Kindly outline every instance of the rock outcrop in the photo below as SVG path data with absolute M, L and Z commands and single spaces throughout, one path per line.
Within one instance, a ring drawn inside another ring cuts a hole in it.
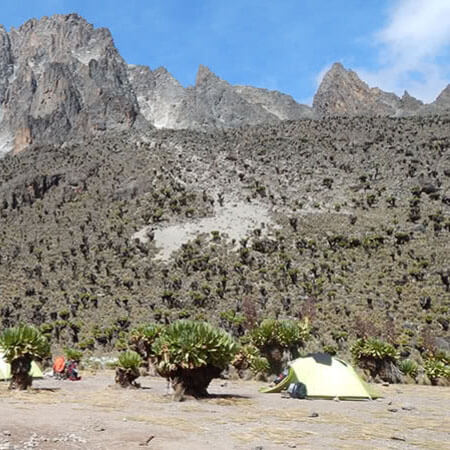
M 157 128 L 170 128 L 172 129 L 183 128 L 179 122 L 179 111 L 188 96 L 185 89 L 165 68 L 161 67 L 153 71 L 147 66 L 128 65 L 128 72 L 129 80 L 133 87 L 142 114 L 146 120 Z
M 335 63 L 325 75 L 313 100 L 313 108 L 319 116 L 369 116 L 373 115 L 394 116 L 398 114 L 400 110 L 400 98 L 394 94 L 385 92 L 377 88 L 370 88 L 366 83 L 362 81 L 354 71 L 347 70 L 339 63 Z
M 430 106 L 434 107 L 437 110 L 446 111 L 450 110 L 450 84 L 448 84 L 446 88 L 442 91 L 436 99 Z
M 104 28 L 96 29 L 77 14 L 47 16 L 40 20 L 32 19 L 17 29 L 13 29 L 8 33 L 0 28 L 0 70 L 1 134 L 13 135 L 12 148 L 17 153 L 29 144 L 37 141 L 62 142 L 70 136 L 81 136 L 111 130 L 129 129 L 135 123 L 140 110 L 127 76 L 127 67 L 114 45 L 110 32 Z
M 312 117 L 313 113 L 310 107 L 298 104 L 293 98 L 280 92 L 246 86 L 234 86 L 221 79 L 205 66 L 200 65 L 194 86 L 185 88 L 164 68 L 159 68 L 153 71 L 144 66 L 134 66 L 130 65 L 128 69 L 130 81 L 133 86 L 143 116 L 153 125 L 158 128 L 190 129 L 204 130 L 212 128 L 226 128 L 267 123 L 275 123 L 282 120 L 293 120 Z
M 450 110 L 450 85 L 441 93 L 433 103 L 426 104 L 411 96 L 406 90 L 401 98 L 393 93 L 386 92 L 376 87 L 370 88 L 354 71 L 345 69 L 341 63 L 335 63 L 325 75 L 313 99 L 313 110 L 319 117 L 332 116 L 391 116 L 396 117 L 403 116 L 437 114 L 444 111 Z
M 297 120 L 305 118 L 314 118 L 314 113 L 311 107 L 307 105 L 297 103 L 291 96 L 281 93 L 282 92 L 247 86 L 234 86 L 234 90 L 247 101 L 252 104 L 261 106 L 265 110 L 277 117 L 280 120 Z
M 194 127 L 199 128 L 217 127 L 220 128 L 237 127 L 245 124 L 254 125 L 262 123 L 273 123 L 278 121 L 278 118 L 261 107 L 250 103 L 237 93 L 233 87 L 227 82 L 219 78 L 206 67 L 201 65 L 197 74 L 195 86 L 188 89 L 189 101 L 183 103 L 184 115 L 192 117 Z
M 290 97 L 280 93 L 249 87 L 233 86 L 218 77 L 205 67 L 200 65 L 195 86 L 184 88 L 164 67 L 153 71 L 148 67 L 127 65 L 118 52 L 109 31 L 103 27 L 97 29 L 75 13 L 30 20 L 20 27 L 9 32 L 0 26 L 0 154 L 10 151 L 19 152 L 33 143 L 57 143 L 111 131 L 122 131 L 134 127 L 148 127 L 204 130 L 214 128 L 225 128 L 276 122 L 312 116 L 311 108 L 298 104 Z

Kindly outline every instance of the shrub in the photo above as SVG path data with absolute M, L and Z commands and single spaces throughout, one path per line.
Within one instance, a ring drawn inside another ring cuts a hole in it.
M 261 324 L 253 329 L 250 334 L 251 341 L 255 346 L 261 350 L 271 346 L 277 346 L 286 349 L 301 345 L 309 337 L 310 331 L 309 321 L 284 320 L 266 319 L 261 322 Z
M 354 343 L 351 348 L 351 352 L 353 356 L 356 361 L 360 361 L 364 359 L 383 360 L 390 360 L 395 361 L 398 357 L 398 353 L 394 347 L 390 344 L 380 340 L 376 338 L 366 338 L 368 339 L 361 338 Z
M 338 350 L 336 346 L 332 345 L 324 345 L 323 347 L 323 351 L 328 354 L 333 356 L 336 355 Z
M 20 326 L 5 329 L 0 337 L 0 346 L 3 350 L 6 361 L 11 364 L 11 377 L 10 389 L 18 389 L 22 390 L 26 389 L 32 385 L 32 378 L 29 374 L 32 361 L 42 359 L 49 355 L 50 351 L 50 347 L 46 338 L 37 328 L 27 325 L 18 325 Z
M 216 328 L 205 322 L 186 320 L 179 320 L 167 326 L 153 344 L 153 349 L 156 360 L 156 366 L 159 373 L 170 380 L 176 392 L 183 393 L 197 397 L 207 396 L 207 388 L 211 380 L 218 377 L 231 361 L 237 351 L 237 344 L 230 335 L 223 330 Z
M 269 362 L 266 358 L 262 356 L 258 348 L 253 345 L 249 344 L 241 347 L 233 359 L 232 364 L 237 370 L 243 370 L 250 369 L 254 375 L 261 375 L 269 372 L 270 366 Z
M 67 360 L 70 360 L 78 362 L 82 359 L 83 355 L 83 352 L 80 350 L 75 349 L 66 347 L 64 350 L 64 353 Z
M 118 360 L 118 366 L 125 369 L 129 369 L 134 370 L 139 369 L 140 363 L 141 365 L 142 360 L 141 356 L 136 352 L 131 350 L 127 350 L 127 351 L 121 353 Z
M 424 365 L 425 372 L 428 377 L 433 384 L 437 384 L 438 380 L 442 379 L 450 381 L 450 355 L 442 352 L 437 353 L 429 356 Z
M 310 332 L 310 328 L 308 318 L 302 321 L 290 320 L 285 320 L 265 319 L 256 327 L 250 333 L 250 342 L 261 351 L 262 355 L 267 358 L 270 365 L 270 371 L 273 373 L 280 373 L 282 366 L 283 351 L 288 350 L 296 357 L 298 352 L 298 347 L 302 345 L 308 339 Z
M 412 377 L 410 378 L 414 378 L 417 376 L 418 372 L 418 365 L 415 361 L 407 359 L 399 362 L 399 368 L 401 372 L 405 375 Z
M 362 368 L 368 371 L 373 378 L 378 377 L 384 381 L 393 382 L 397 382 L 401 381 L 401 376 L 399 376 L 399 372 L 394 363 L 399 357 L 397 350 L 390 344 L 373 337 L 371 338 L 362 338 L 357 340 L 351 347 L 351 352 L 356 363 Z
M 135 381 L 139 376 L 139 368 L 142 362 L 141 356 L 137 352 L 130 350 L 128 350 L 120 354 L 117 365 L 116 369 L 116 373 L 115 382 L 124 388 L 131 387 L 138 387 Z
M 129 338 L 129 342 L 131 349 L 135 351 L 146 361 L 150 362 L 149 360 L 153 357 L 153 353 L 152 346 L 156 339 L 160 334 L 162 330 L 162 325 L 156 324 L 146 324 L 137 327 L 130 331 Z
M 234 309 L 230 309 L 220 313 L 220 325 L 234 336 L 239 336 L 244 334 L 244 327 L 246 323 L 246 318 L 243 314 L 237 313 Z

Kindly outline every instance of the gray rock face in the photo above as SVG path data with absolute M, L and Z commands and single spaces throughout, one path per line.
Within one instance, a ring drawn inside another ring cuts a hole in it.
M 34 141 L 63 142 L 68 136 L 85 135 L 113 129 L 117 130 L 130 128 L 135 122 L 140 110 L 128 80 L 126 65 L 118 53 L 108 30 L 96 29 L 76 14 L 57 15 L 39 20 L 32 19 L 17 29 L 12 29 L 9 34 L 0 29 L 0 74 L 2 81 L 0 92 L 2 115 L 0 128 L 13 135 L 12 149 L 17 153 Z
M 190 113 L 198 128 L 216 127 L 220 128 L 237 127 L 245 124 L 254 125 L 262 123 L 273 123 L 278 121 L 277 117 L 265 110 L 261 106 L 251 104 L 236 92 L 234 88 L 227 82 L 221 79 L 214 74 L 205 66 L 200 66 L 198 71 L 194 88 L 189 89 L 189 102 L 184 102 L 185 113 Z
M 214 74 L 206 66 L 200 66 L 194 87 L 183 88 L 163 67 L 151 72 L 147 67 L 129 67 L 130 78 L 137 96 L 140 107 L 144 116 L 150 123 L 159 128 L 172 128 L 177 129 L 190 128 L 200 130 L 211 128 L 225 128 L 241 126 L 247 124 L 272 123 L 278 121 L 277 117 L 259 105 L 250 103 L 236 91 L 234 87 Z
M 281 120 L 296 120 L 306 118 L 313 118 L 314 114 L 311 107 L 298 103 L 290 96 L 277 91 L 273 91 L 265 89 L 248 86 L 234 86 L 235 91 L 251 104 L 258 105 Z
M 162 67 L 152 71 L 146 66 L 138 66 L 128 65 L 128 72 L 129 80 L 133 87 L 142 114 L 148 122 L 152 124 L 157 128 L 170 128 L 175 129 L 180 128 L 179 119 L 179 111 L 183 102 L 188 96 L 186 90 L 166 69 Z
M 11 48 L 9 36 L 4 27 L 0 25 L 0 104 L 2 104 L 5 96 L 6 91 L 8 87 L 10 77 L 13 71 L 13 65 L 11 52 Z
M 291 120 L 312 117 L 313 113 L 310 107 L 296 103 L 290 96 L 273 91 L 244 86 L 233 86 L 218 77 L 205 66 L 200 66 L 197 75 L 195 86 L 184 88 L 162 67 L 152 72 L 148 67 L 140 66 L 129 66 L 129 76 L 138 100 L 142 114 L 152 124 L 158 128 L 170 128 L 177 129 L 190 128 L 200 130 L 211 128 L 226 128 L 267 123 L 275 123 L 281 120 Z
M 0 156 L 11 149 L 13 138 L 12 134 L 8 128 L 2 125 L 4 113 L 4 100 L 8 87 L 10 78 L 13 72 L 13 66 L 10 41 L 9 36 L 3 26 L 0 26 Z

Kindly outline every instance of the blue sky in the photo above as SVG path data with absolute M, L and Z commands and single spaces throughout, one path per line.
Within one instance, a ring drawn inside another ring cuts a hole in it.
M 431 101 L 450 81 L 450 0 L 166 0 L 16 0 L 3 2 L 0 15 L 0 21 L 6 28 L 17 27 L 29 19 L 61 13 L 77 12 L 97 27 L 106 27 L 110 29 L 119 51 L 128 63 L 149 65 L 152 69 L 163 65 L 185 86 L 193 84 L 199 64 L 206 65 L 220 77 L 234 84 L 243 84 L 279 90 L 289 94 L 300 102 L 311 102 L 321 77 L 333 62 L 337 61 L 354 70 L 371 85 L 401 94 L 405 89 L 422 100 Z

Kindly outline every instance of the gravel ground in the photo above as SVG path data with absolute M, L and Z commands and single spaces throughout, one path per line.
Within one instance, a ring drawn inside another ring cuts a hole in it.
M 0 383 L 0 449 L 136 449 L 140 448 L 163 449 L 272 449 L 295 448 L 359 449 L 372 448 L 413 449 L 422 448 L 435 449 L 450 448 L 450 388 L 403 385 L 381 386 L 378 389 L 384 398 L 372 401 L 294 400 L 278 394 L 259 394 L 258 389 L 262 384 L 250 381 L 215 380 L 208 389 L 213 396 L 208 400 L 174 402 L 166 395 L 167 387 L 165 380 L 151 377 L 141 378 L 142 390 L 124 390 L 113 386 L 114 375 L 111 370 L 95 374 L 85 372 L 81 381 L 75 382 L 46 379 L 35 381 L 31 392 L 8 392 L 6 383 Z

